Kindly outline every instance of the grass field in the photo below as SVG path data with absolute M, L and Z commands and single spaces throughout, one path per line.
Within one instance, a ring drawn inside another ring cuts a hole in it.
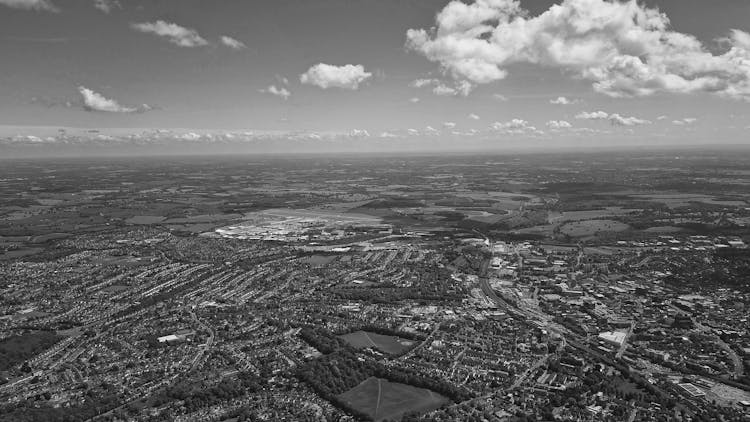
M 604 232 L 618 232 L 628 230 L 631 226 L 614 220 L 587 220 L 585 221 L 576 221 L 567 223 L 560 227 L 560 232 L 573 237 L 581 237 L 592 236 Z
M 370 377 L 355 387 L 339 396 L 348 406 L 367 414 L 375 421 L 390 420 L 397 420 L 404 414 L 408 412 L 427 412 L 438 408 L 449 401 L 446 397 L 426 389 L 419 388 L 404 384 L 390 382 L 386 380 L 374 377 Z
M 392 354 L 399 354 L 404 352 L 414 345 L 414 341 L 392 336 L 383 335 L 364 331 L 357 331 L 352 333 L 346 334 L 339 337 L 355 348 L 360 349 L 371 347 L 375 348 L 385 353 Z

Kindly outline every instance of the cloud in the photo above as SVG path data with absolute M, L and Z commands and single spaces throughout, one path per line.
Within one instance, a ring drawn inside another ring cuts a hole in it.
M 509 100 L 507 97 L 501 94 L 493 94 L 493 99 L 496 99 L 494 100 L 505 102 Z
M 372 77 L 372 73 L 366 71 L 362 65 L 353 65 L 349 64 L 342 66 L 338 66 L 320 63 L 311 67 L 304 73 L 300 75 L 300 83 L 314 85 L 324 89 L 335 87 L 345 89 L 354 90 L 358 89 L 360 84 Z
M 452 122 L 444 122 L 442 126 L 448 129 L 452 129 L 456 127 L 456 123 Z
M 94 0 L 93 4 L 95 8 L 101 11 L 106 14 L 110 14 L 114 9 L 122 9 L 122 6 L 118 0 Z
M 412 103 L 416 103 L 420 102 L 420 98 L 416 97 L 413 97 L 408 100 Z
M 43 11 L 57 13 L 61 10 L 55 6 L 50 0 L 0 0 L 0 4 L 11 8 L 24 10 Z
M 562 0 L 534 18 L 515 0 L 477 0 L 470 4 L 452 0 L 437 14 L 435 27 L 430 30 L 412 29 L 407 31 L 406 46 L 438 64 L 455 79 L 468 81 L 474 84 L 483 84 L 506 78 L 508 65 L 526 63 L 562 70 L 576 78 L 590 81 L 595 91 L 614 97 L 645 96 L 661 92 L 672 93 L 710 92 L 726 97 L 750 99 L 750 33 L 732 29 L 728 36 L 720 40 L 723 47 L 722 52 L 713 55 L 695 36 L 673 30 L 667 15 L 634 1 L 578 0 Z
M 421 78 L 415 80 L 410 83 L 410 86 L 416 88 L 421 88 L 426 86 L 435 85 L 439 83 L 439 80 L 435 79 L 427 78 Z
M 667 119 L 667 116 L 665 115 L 661 115 L 657 117 L 656 120 L 662 120 Z
M 422 78 L 414 80 L 410 84 L 411 87 L 418 88 L 433 86 L 432 93 L 439 96 L 468 96 L 474 87 L 469 81 L 455 81 L 452 83 L 447 83 L 434 78 Z
M 480 116 L 476 115 L 478 114 L 470 113 L 468 116 L 469 119 L 474 120 L 480 120 Z
M 397 136 L 397 135 L 390 132 L 384 131 L 386 132 L 382 132 L 379 136 L 381 138 L 396 138 Z
M 604 120 L 608 118 L 609 114 L 603 111 L 587 112 L 586 113 L 585 111 L 580 113 L 575 116 L 576 119 L 593 120 Z
M 472 84 L 466 81 L 457 81 L 452 87 L 442 82 L 437 84 L 433 89 L 433 94 L 441 96 L 468 96 L 473 88 Z
M 525 135 L 542 135 L 545 133 L 534 126 L 530 125 L 528 121 L 521 119 L 515 118 L 507 122 L 495 122 L 489 127 L 493 130 L 508 134 Z
M 83 98 L 83 106 L 85 110 L 90 111 L 116 113 L 136 113 L 149 111 L 154 108 L 144 103 L 141 107 L 129 107 L 123 106 L 114 100 L 105 98 L 104 96 L 94 91 L 83 86 L 79 86 L 78 89 Z
M 246 45 L 242 42 L 231 37 L 227 36 L 221 36 L 220 40 L 222 44 L 232 49 L 236 50 L 240 50 L 246 48 Z
M 687 118 L 680 119 L 676 120 L 674 120 L 671 122 L 675 125 L 688 125 L 693 123 L 697 121 L 697 119 L 695 118 L 689 117 Z
M 353 138 L 361 138 L 370 137 L 370 133 L 366 130 L 364 129 L 354 129 L 348 133 L 348 137 Z
M 560 96 L 555 99 L 549 100 L 550 104 L 561 105 L 569 105 L 578 103 L 579 101 L 575 99 L 569 99 L 563 96 Z
M 283 98 L 284 100 L 288 99 L 291 95 L 290 91 L 284 87 L 278 87 L 274 85 L 269 85 L 267 88 L 259 90 L 260 92 L 269 94 Z
M 200 36 L 198 32 L 192 29 L 183 27 L 179 25 L 161 20 L 155 22 L 151 23 L 135 23 L 131 24 L 131 28 L 137 31 L 145 33 L 151 33 L 165 38 L 171 43 L 183 47 L 196 47 L 205 46 L 210 43 Z
M 546 123 L 546 125 L 551 129 L 557 130 L 562 129 L 567 129 L 572 128 L 572 125 L 568 122 L 564 120 L 551 120 Z
M 575 116 L 576 119 L 589 120 L 608 120 L 612 125 L 621 126 L 632 126 L 649 124 L 653 123 L 651 121 L 633 117 L 624 117 L 616 113 L 610 114 L 603 111 L 596 111 L 594 112 L 581 112 Z
M 275 78 L 279 83 L 289 86 L 289 82 L 287 78 L 281 75 L 277 74 L 276 73 Z
M 528 127 L 529 122 L 525 120 L 515 118 L 510 121 L 502 123 L 500 122 L 495 122 L 491 125 L 492 129 L 496 130 L 507 129 L 516 129 Z

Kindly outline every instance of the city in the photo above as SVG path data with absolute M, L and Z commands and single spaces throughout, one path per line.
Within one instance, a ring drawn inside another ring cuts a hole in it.
M 711 178 L 724 180 L 719 192 L 698 171 L 688 180 L 646 170 L 612 172 L 608 167 L 618 161 L 624 170 L 643 158 L 639 154 L 493 157 L 329 158 L 267 159 L 262 162 L 221 158 L 99 161 L 95 168 L 87 160 L 31 161 L 3 166 L 0 326 L 7 335 L 0 341 L 2 420 L 394 420 L 744 420 L 750 410 L 750 332 L 747 318 L 750 212 L 745 177 L 733 169 L 745 165 L 746 154 L 733 153 L 725 170 L 711 170 Z M 699 154 L 680 156 L 681 166 L 694 168 L 707 159 Z M 675 160 L 667 151 L 658 160 Z

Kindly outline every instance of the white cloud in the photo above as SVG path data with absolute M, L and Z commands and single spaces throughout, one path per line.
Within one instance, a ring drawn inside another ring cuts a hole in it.
M 417 97 L 413 97 L 408 100 L 412 103 L 418 103 L 420 100 L 421 99 Z
M 387 132 L 383 132 L 378 136 L 381 138 L 395 138 L 398 136 L 390 132 L 385 131 Z
M 468 118 L 472 120 L 480 120 L 480 116 L 479 116 L 476 114 L 472 113 L 468 115 Z
M 576 119 L 591 120 L 608 120 L 612 125 L 623 126 L 632 126 L 649 124 L 653 123 L 651 121 L 634 117 L 624 117 L 616 113 L 610 114 L 600 110 L 601 111 L 589 112 L 581 112 L 575 116 Z
M 284 85 L 289 85 L 289 82 L 287 78 L 281 75 L 276 74 L 275 77 L 278 82 Z
M 625 126 L 630 126 L 651 124 L 652 122 L 648 120 L 636 118 L 637 117 L 625 117 L 618 115 L 620 114 L 610 114 L 609 119 L 610 123 L 614 125 Z
M 372 73 L 366 71 L 362 65 L 353 65 L 349 64 L 342 66 L 338 66 L 320 63 L 313 66 L 300 76 L 300 83 L 314 85 L 324 89 L 334 87 L 353 90 L 358 89 L 360 84 L 372 77 Z
M 505 102 L 509 100 L 507 97 L 501 94 L 493 94 L 493 97 L 495 100 Z
M 546 125 L 551 129 L 557 129 L 555 130 L 563 129 L 567 129 L 572 128 L 572 125 L 568 122 L 564 120 L 551 120 L 546 123 Z
M 603 111 L 587 112 L 586 113 L 585 111 L 580 113 L 575 116 L 576 119 L 593 120 L 606 120 L 609 116 L 609 114 Z
M 348 136 L 354 138 L 359 138 L 370 137 L 370 133 L 366 130 L 362 129 L 354 129 L 348 133 Z
M 680 119 L 676 120 L 674 120 L 671 122 L 675 125 L 688 125 L 693 123 L 697 121 L 697 119 L 695 118 L 689 117 L 687 118 Z
M 416 88 L 421 88 L 426 86 L 435 85 L 439 83 L 439 80 L 430 78 L 422 78 L 414 80 L 410 84 L 410 86 Z
M 437 84 L 433 89 L 433 94 L 441 96 L 468 96 L 473 88 L 472 84 L 466 81 L 457 81 L 452 87 L 442 82 Z
M 578 100 L 574 99 L 569 99 L 563 96 L 560 96 L 555 99 L 549 100 L 550 104 L 561 105 L 569 105 L 578 103 Z
M 728 97 L 750 99 L 750 33 L 733 29 L 723 41 L 723 53 L 713 55 L 695 36 L 674 31 L 666 15 L 635 1 L 577 0 L 564 0 L 535 17 L 530 17 L 517 0 L 476 0 L 470 4 L 452 0 L 436 15 L 436 27 L 430 30 L 410 29 L 407 33 L 407 47 L 440 64 L 443 69 L 456 79 L 478 84 L 487 83 L 506 78 L 508 66 L 515 63 L 527 63 L 561 69 L 574 77 L 590 81 L 595 91 L 614 97 L 644 96 L 660 92 L 679 93 L 709 92 Z
M 183 47 L 198 47 L 208 45 L 208 41 L 201 37 L 198 32 L 192 29 L 183 27 L 179 25 L 161 20 L 151 23 L 135 23 L 131 24 L 131 28 L 137 31 L 145 33 L 151 33 L 165 38 L 171 43 Z
M 667 116 L 665 115 L 661 115 L 657 117 L 656 120 L 662 120 L 667 119 Z
M 448 129 L 452 129 L 456 127 L 456 123 L 452 122 L 444 122 L 442 126 Z
M 85 109 L 89 111 L 107 112 L 114 113 L 132 113 L 148 111 L 154 109 L 146 104 L 144 104 L 139 108 L 122 106 L 114 100 L 105 98 L 104 96 L 94 91 L 83 86 L 79 86 L 77 91 L 82 95 Z
M 122 9 L 122 6 L 118 0 L 94 0 L 94 7 L 99 10 L 106 14 L 111 13 L 115 9 Z
M 515 118 L 507 122 L 494 122 L 490 127 L 492 130 L 513 135 L 542 135 L 545 133 L 534 126 L 530 125 L 528 121 L 521 119 Z
M 291 95 L 290 91 L 283 87 L 278 87 L 274 85 L 270 85 L 266 88 L 260 90 L 260 92 L 269 94 L 277 96 L 283 98 L 284 100 L 288 99 Z
M 506 122 L 495 122 L 491 125 L 492 129 L 496 130 L 511 129 L 520 129 L 524 128 L 529 127 L 529 122 L 525 120 L 515 118 L 510 121 Z
M 225 36 L 221 36 L 220 40 L 222 44 L 232 49 L 236 50 L 240 50 L 246 48 L 246 45 L 242 42 L 231 37 L 227 36 L 223 35 Z
M 0 0 L 0 5 L 3 5 L 12 8 L 24 10 L 43 11 L 58 13 L 60 10 L 49 0 Z
M 412 136 L 420 135 L 419 134 L 420 132 L 416 129 L 412 128 L 408 128 L 410 129 L 407 129 L 407 133 Z
M 422 78 L 414 80 L 410 83 L 410 87 L 419 88 L 431 86 L 433 87 L 432 91 L 435 95 L 442 96 L 468 96 L 474 87 L 473 84 L 467 81 L 455 81 L 452 83 L 447 83 L 434 78 Z

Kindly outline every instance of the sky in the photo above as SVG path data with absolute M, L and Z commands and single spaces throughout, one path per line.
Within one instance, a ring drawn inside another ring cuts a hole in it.
M 33 143 L 35 150 L 58 152 L 73 143 L 77 152 L 87 145 L 160 143 L 165 150 L 197 148 L 196 144 L 253 144 L 295 149 L 301 141 L 325 141 L 330 145 L 397 145 L 420 149 L 515 145 L 564 146 L 607 145 L 709 145 L 749 143 L 750 123 L 750 2 L 746 0 L 656 0 L 643 2 L 608 0 L 443 0 L 59 0 L 0 0 L 0 147 L 18 149 Z

